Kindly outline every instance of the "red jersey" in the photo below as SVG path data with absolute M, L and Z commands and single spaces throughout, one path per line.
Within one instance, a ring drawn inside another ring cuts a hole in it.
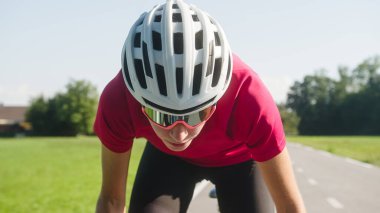
M 256 73 L 239 58 L 234 56 L 231 82 L 225 94 L 217 103 L 216 111 L 206 123 L 199 135 L 193 140 L 188 148 L 180 152 L 171 151 L 163 143 L 153 130 L 148 120 L 141 111 L 141 104 L 135 100 L 125 85 L 121 71 L 106 86 L 101 96 L 94 126 L 94 130 L 103 144 L 112 151 L 120 153 L 131 149 L 134 138 L 144 137 L 154 146 L 165 153 L 179 157 L 191 163 L 201 166 L 225 166 L 243 162 L 252 159 L 259 162 L 271 159 L 282 151 L 286 143 L 281 118 L 276 105 L 268 91 Z

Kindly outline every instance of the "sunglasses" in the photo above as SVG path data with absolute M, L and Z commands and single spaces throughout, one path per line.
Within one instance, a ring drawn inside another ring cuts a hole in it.
M 205 122 L 210 118 L 215 111 L 216 109 L 216 105 L 212 106 L 198 112 L 182 116 L 173 115 L 160 112 L 147 107 L 142 106 L 142 111 L 149 120 L 154 124 L 159 127 L 167 130 L 172 129 L 175 125 L 179 123 L 183 124 L 186 128 L 193 129 Z

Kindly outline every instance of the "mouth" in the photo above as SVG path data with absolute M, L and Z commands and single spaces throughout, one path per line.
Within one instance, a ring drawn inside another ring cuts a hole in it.
M 175 147 L 181 147 L 185 145 L 185 143 L 177 144 L 179 143 L 173 143 L 169 142 L 170 144 L 171 145 Z
M 175 147 L 179 148 L 184 146 L 188 144 L 191 140 L 191 139 L 187 140 L 179 143 L 177 142 L 165 141 L 168 143 L 172 146 Z

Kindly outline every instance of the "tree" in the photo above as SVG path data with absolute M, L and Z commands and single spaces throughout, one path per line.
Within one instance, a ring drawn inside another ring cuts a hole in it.
M 286 106 L 296 112 L 300 119 L 298 129 L 300 134 L 317 135 L 323 134 L 328 135 L 347 134 L 345 135 L 360 134 L 380 134 L 380 75 L 379 71 L 380 67 L 380 56 L 375 56 L 364 61 L 351 71 L 346 67 L 338 67 L 339 79 L 335 80 L 328 77 L 324 74 L 323 70 L 318 72 L 313 75 L 308 75 L 304 77 L 303 81 L 296 81 L 290 89 L 287 100 Z
M 97 88 L 89 82 L 82 80 L 77 81 L 71 80 L 66 86 L 66 93 L 58 93 L 52 98 L 45 101 L 42 96 L 32 100 L 31 105 L 27 113 L 27 120 L 32 123 L 33 132 L 38 135 L 64 135 L 71 136 L 79 134 L 85 134 L 87 135 L 92 133 L 92 124 L 94 120 L 98 98 Z
M 355 90 L 352 91 L 342 103 L 340 112 L 343 120 L 342 125 L 347 132 L 354 134 L 369 135 L 380 134 L 380 73 L 378 72 L 380 67 L 380 57 L 378 56 L 366 60 L 357 66 L 352 72 L 352 86 Z
M 91 85 L 91 83 L 84 81 L 76 81 L 72 80 L 66 85 L 67 92 L 64 94 L 60 94 L 56 96 L 56 101 L 58 112 L 58 118 L 63 124 L 67 125 L 68 134 L 90 134 L 92 131 L 92 126 L 95 115 L 97 104 L 98 94 L 95 86 Z
M 288 108 L 287 108 L 285 104 L 279 104 L 278 107 L 281 117 L 282 122 L 284 127 L 284 130 L 287 135 L 296 135 L 298 134 L 298 130 L 299 118 L 295 112 Z
M 48 106 L 47 102 L 42 95 L 39 96 L 31 100 L 31 104 L 26 113 L 26 120 L 32 124 L 33 132 L 35 132 L 39 134 L 48 134 L 48 130 L 46 127 L 46 121 L 48 117 L 47 114 L 48 110 Z
M 332 93 L 334 86 L 334 81 L 326 76 L 324 70 L 320 70 L 314 75 L 309 75 L 303 78 L 303 82 L 297 82 L 291 87 L 289 92 L 286 106 L 295 111 L 300 118 L 298 129 L 301 134 L 330 134 L 333 128 L 330 121 L 331 113 L 330 107 L 331 107 L 333 101 L 332 97 Z

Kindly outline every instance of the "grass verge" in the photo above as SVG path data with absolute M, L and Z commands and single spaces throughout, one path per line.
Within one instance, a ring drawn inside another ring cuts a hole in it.
M 347 157 L 378 166 L 380 167 L 380 136 L 288 136 L 287 141 L 291 142 L 300 143 L 312 147 L 316 149 L 324 150 L 333 154 Z
M 48 212 L 94 212 L 97 198 L 99 193 L 101 181 L 100 148 L 100 143 L 96 137 L 79 137 L 75 138 L 53 137 L 47 138 L 6 138 L 0 139 L 0 212 L 39 212 L 43 213 Z M 144 140 L 136 140 L 133 148 L 127 190 L 127 198 L 130 198 L 130 193 L 141 154 L 145 144 Z

